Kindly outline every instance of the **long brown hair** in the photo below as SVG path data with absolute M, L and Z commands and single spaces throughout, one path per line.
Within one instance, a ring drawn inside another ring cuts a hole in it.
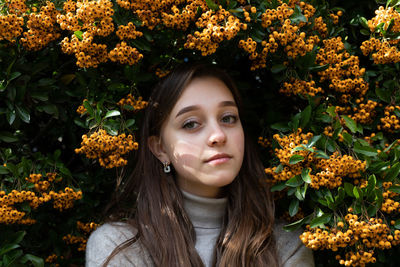
M 124 248 L 136 242 L 140 242 L 147 250 L 155 266 L 204 266 L 195 248 L 195 230 L 183 207 L 183 197 L 174 179 L 174 171 L 168 174 L 164 173 L 162 164 L 152 153 L 148 147 L 148 136 L 160 136 L 160 129 L 184 90 L 193 79 L 204 77 L 214 77 L 225 83 L 232 93 L 241 114 L 241 102 L 238 91 L 230 77 L 223 71 L 213 65 L 185 65 L 176 69 L 155 87 L 149 101 L 149 105 L 146 109 L 140 133 L 140 146 L 137 156 L 135 169 L 123 186 L 114 203 L 118 205 L 121 210 L 122 203 L 130 205 L 123 213 L 128 222 L 138 230 L 137 235 L 116 248 L 104 264 L 105 267 L 110 260 Z M 264 182 L 265 178 L 264 168 L 257 154 L 256 148 L 244 130 L 245 134 L 245 149 L 243 163 L 238 175 L 232 183 L 225 188 L 227 193 L 228 201 L 221 232 L 216 244 L 216 251 L 214 261 L 214 266 L 278 266 L 278 260 L 273 236 L 274 212 L 274 207 L 270 192 Z M 113 219 L 121 220 L 121 216 Z

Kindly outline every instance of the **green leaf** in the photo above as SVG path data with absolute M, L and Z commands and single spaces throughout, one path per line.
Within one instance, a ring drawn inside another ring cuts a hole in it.
M 55 119 L 56 117 L 57 119 L 59 114 L 57 106 L 53 104 L 49 103 L 50 104 L 47 104 L 43 106 L 42 105 L 43 111 L 44 111 L 48 114 L 50 115 L 54 115 Z
M 280 123 L 275 123 L 271 125 L 270 124 L 271 129 L 277 130 L 282 132 L 286 132 L 290 130 L 290 128 L 287 123 L 279 122 Z
M 25 122 L 25 123 L 29 123 L 30 121 L 30 115 L 28 111 L 24 108 L 20 106 L 16 106 L 17 115 L 21 118 L 21 120 Z
M 283 169 L 283 165 L 281 164 L 279 164 L 274 171 L 276 173 L 278 173 L 282 171 Z
M 303 201 L 305 200 L 306 190 L 307 192 L 308 184 L 306 183 L 305 182 L 304 186 L 300 186 L 296 188 L 296 190 L 295 195 L 298 200 Z
M 345 192 L 346 192 L 348 196 L 353 197 L 354 197 L 354 193 L 353 192 L 354 186 L 352 184 L 345 182 L 344 185 Z
M 346 194 L 344 189 L 341 187 L 339 187 L 338 190 L 338 194 L 339 195 L 335 196 L 335 205 L 338 205 L 342 203 L 345 197 L 345 193 Z
M 372 205 L 367 208 L 367 212 L 370 217 L 375 217 L 378 209 L 375 205 Z
M 289 160 L 289 164 L 294 165 L 292 164 L 296 164 L 304 160 L 304 157 L 300 155 L 296 154 L 292 156 L 291 156 Z
M 135 123 L 135 119 L 130 119 L 126 121 L 125 126 L 127 128 L 128 128 L 134 125 Z
M 83 105 L 87 111 L 90 116 L 93 117 L 94 115 L 94 111 L 90 103 L 88 102 L 90 101 L 85 100 L 83 103 Z
M 320 140 L 321 136 L 322 135 L 315 135 L 317 136 L 313 136 L 308 142 L 306 146 L 310 148 L 314 146 L 314 144 Z
M 398 162 L 391 166 L 391 167 L 386 173 L 385 177 L 384 177 L 386 181 L 391 181 L 397 177 L 399 175 L 400 171 L 400 162 Z
M 393 186 L 388 189 L 388 190 L 395 193 L 400 193 L 400 186 Z
M 346 125 L 350 130 L 352 133 L 356 133 L 357 129 L 357 125 L 355 121 L 347 116 L 345 115 L 340 116 L 344 119 Z
M 323 65 L 318 65 L 311 67 L 308 68 L 309 71 L 312 72 L 314 71 L 317 72 L 323 71 L 329 68 L 330 64 L 325 64 Z
M 6 118 L 10 126 L 11 125 L 12 125 L 15 120 L 16 116 L 16 114 L 15 110 L 8 110 L 6 114 Z
M 363 29 L 361 29 L 360 32 L 362 35 L 369 36 L 370 34 L 369 30 Z
M 362 192 L 360 188 L 356 186 L 354 186 L 353 189 L 353 194 L 356 199 L 362 198 L 363 196 L 362 197 Z
M 364 17 L 360 17 L 359 20 L 360 23 L 364 28 L 369 29 L 368 23 L 366 18 Z
M 369 193 L 373 191 L 375 188 L 377 180 L 376 181 L 376 177 L 373 173 L 373 175 L 370 175 L 368 179 L 368 183 L 367 188 L 368 196 L 369 194 Z
M 0 140 L 1 140 L 8 143 L 14 142 L 18 141 L 18 138 L 11 133 L 9 132 L 1 131 L 0 134 Z
M 11 74 L 8 80 L 9 82 L 19 77 L 20 75 L 21 77 L 21 73 L 19 72 L 15 72 L 11 73 Z
M 108 111 L 105 116 L 105 118 L 113 117 L 115 116 L 119 116 L 121 115 L 119 111 L 115 110 L 110 110 L 112 111 Z
M 383 101 L 388 103 L 390 102 L 391 94 L 391 90 L 387 90 L 379 87 L 376 87 L 375 90 L 376 95 L 380 98 L 379 99 Z
M 311 182 L 311 178 L 309 174 L 310 170 L 308 168 L 304 168 L 302 171 L 301 176 L 304 182 L 308 184 L 312 183 Z
M 336 110 L 335 106 L 331 106 L 327 108 L 326 111 L 331 117 L 336 117 L 336 113 L 335 110 Z
M 83 32 L 81 31 L 75 31 L 74 34 L 79 40 L 82 40 L 83 39 L 82 34 L 83 36 Z
M 46 101 L 50 98 L 49 97 L 47 92 L 41 92 L 35 91 L 37 92 L 31 92 L 30 95 L 32 98 L 42 101 Z
M 286 182 L 285 184 L 290 187 L 296 187 L 302 185 L 304 182 L 301 177 L 300 175 L 297 175 L 287 181 Z
M 314 218 L 310 223 L 310 227 L 313 228 L 319 226 L 321 226 L 327 223 L 331 220 L 332 216 L 331 214 L 326 213 L 319 217 Z
M 16 249 L 20 247 L 20 245 L 18 244 L 12 243 L 14 244 L 7 244 L 2 246 L 0 252 L 0 256 L 2 256 L 2 255 L 7 253 L 12 250 Z
M 208 7 L 214 11 L 215 11 L 219 10 L 219 6 L 212 0 L 205 0 Z
M 0 166 L 0 174 L 8 174 L 9 172 L 6 167 L 5 167 L 1 165 Z
M 26 231 L 17 231 L 19 232 L 15 232 L 12 236 L 13 241 L 11 243 L 15 244 L 19 244 L 22 241 L 26 234 Z
M 113 136 L 114 136 L 118 135 L 118 130 L 114 129 L 108 125 L 105 125 L 103 126 L 104 128 L 107 132 L 109 134 Z
M 281 191 L 286 188 L 286 186 L 285 181 L 278 183 L 271 187 L 270 191 L 272 192 Z
M 324 152 L 320 150 L 315 151 L 316 153 L 314 157 L 316 158 L 320 158 L 329 159 L 330 157 Z
M 35 256 L 31 254 L 26 254 L 21 258 L 21 262 L 23 263 L 27 263 L 29 260 L 33 265 L 35 267 L 44 267 L 44 260 L 42 258 Z
M 286 231 L 293 231 L 301 227 L 301 226 L 306 219 L 307 218 L 303 218 L 299 220 L 290 224 L 284 226 L 283 229 Z
M 309 122 L 311 117 L 312 109 L 311 105 L 309 105 L 301 112 L 300 123 L 300 128 L 304 129 L 307 125 Z
M 400 219 L 399 219 L 395 221 L 395 225 L 393 226 L 397 229 L 400 229 Z
M 278 64 L 271 67 L 271 72 L 275 74 L 280 72 L 286 69 L 287 67 L 286 65 L 282 64 Z
M 297 131 L 297 128 L 298 130 L 301 114 L 302 113 L 297 113 L 296 115 L 291 118 L 293 119 L 289 122 L 289 126 L 295 131 Z
M 292 217 L 297 214 L 297 213 L 299 209 L 299 200 L 297 199 L 293 199 L 290 204 L 289 207 L 289 215 Z
M 307 150 L 301 145 L 299 146 L 298 146 L 292 149 L 291 152 L 302 151 Z
M 348 134 L 350 133 L 344 132 L 343 131 L 342 136 L 347 145 L 351 145 L 353 143 L 353 139 L 352 135 Z
M 301 22 L 307 22 L 307 18 L 302 14 L 302 12 L 301 8 L 297 5 L 296 4 L 293 15 L 291 16 L 290 17 L 291 22 L 295 24 L 297 24 Z
M 362 154 L 367 156 L 372 157 L 376 156 L 378 153 L 376 149 L 372 147 L 368 146 L 364 146 L 362 145 L 358 142 L 355 142 L 353 150 L 357 153 Z

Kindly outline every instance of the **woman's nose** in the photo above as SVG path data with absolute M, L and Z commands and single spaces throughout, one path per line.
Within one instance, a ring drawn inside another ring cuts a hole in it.
M 208 144 L 209 146 L 213 146 L 223 144 L 227 143 L 226 142 L 227 137 L 226 134 L 220 126 L 220 125 L 217 124 L 212 126 L 210 132 L 208 140 Z

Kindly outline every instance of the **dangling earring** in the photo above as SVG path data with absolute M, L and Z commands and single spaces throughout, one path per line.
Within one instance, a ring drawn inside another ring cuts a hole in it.
M 169 173 L 171 170 L 168 162 L 164 162 L 163 165 L 164 163 L 164 171 L 165 173 Z

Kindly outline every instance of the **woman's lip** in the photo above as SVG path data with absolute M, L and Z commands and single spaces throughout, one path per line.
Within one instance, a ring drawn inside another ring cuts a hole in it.
M 213 165 L 216 165 L 224 163 L 230 160 L 232 158 L 228 157 L 220 157 L 222 158 L 218 158 L 211 160 L 207 161 L 207 163 L 209 163 Z
M 224 153 L 219 153 L 221 154 L 216 154 L 205 161 L 207 162 L 211 162 L 211 161 L 223 158 L 231 158 L 233 157 L 229 155 Z

